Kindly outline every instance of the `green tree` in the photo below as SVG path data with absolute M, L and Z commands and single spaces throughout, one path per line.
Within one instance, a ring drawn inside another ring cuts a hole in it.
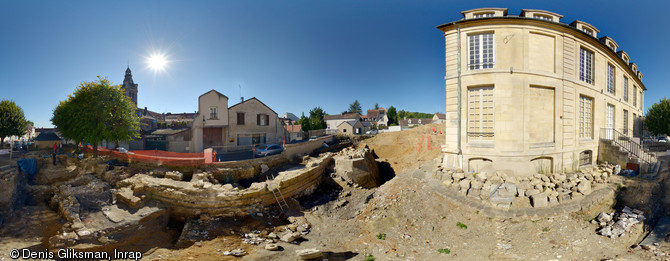
M 27 119 L 26 124 L 30 125 L 34 127 L 35 125 L 33 121 L 28 120 Z
M 375 103 L 374 108 L 374 110 L 378 110 L 380 108 L 378 103 Z
M 349 108 L 348 112 L 353 113 L 357 113 L 361 114 L 362 113 L 362 109 L 360 104 L 358 100 L 356 100 L 351 104 L 350 103 Z
M 17 136 L 21 136 L 25 134 L 26 130 L 26 120 L 22 109 L 14 103 L 14 101 L 3 99 L 0 103 L 0 143 L 4 143 L 4 139 L 7 137 L 16 135 Z
M 390 106 L 387 111 L 388 123 L 389 127 L 390 126 L 394 124 L 397 125 L 398 122 L 396 109 L 394 106 Z
M 653 104 L 649 109 L 646 115 L 645 120 L 645 125 L 647 129 L 650 133 L 654 135 L 665 134 L 670 134 L 670 100 L 664 98 L 657 103 Z
M 324 122 L 324 117 L 326 114 L 323 110 L 323 109 L 319 107 L 316 107 L 309 111 L 310 116 L 309 117 L 309 124 L 312 130 L 321 129 L 325 129 L 327 125 L 325 121 Z
M 397 117 L 398 121 L 404 119 L 408 116 L 406 111 L 405 110 L 402 110 L 398 111 Z
M 309 118 L 307 118 L 303 112 L 301 117 L 297 123 L 301 125 L 301 129 L 305 132 L 309 131 L 311 128 Z
M 123 93 L 119 85 L 112 86 L 108 80 L 98 76 L 98 80 L 91 82 L 83 82 L 67 100 L 63 101 L 54 109 L 54 114 L 51 120 L 65 138 L 74 140 L 78 142 L 83 140 L 92 144 L 94 148 L 94 153 L 96 157 L 98 145 L 105 141 L 116 142 L 138 137 L 139 125 L 139 118 L 135 113 L 134 105 Z

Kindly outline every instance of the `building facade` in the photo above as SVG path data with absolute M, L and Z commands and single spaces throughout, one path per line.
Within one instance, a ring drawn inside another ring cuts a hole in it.
M 507 15 L 507 8 L 481 8 L 462 12 L 464 19 L 437 26 L 444 33 L 446 52 L 446 132 L 446 144 L 443 163 L 449 166 L 475 172 L 487 169 L 503 170 L 516 175 L 573 170 L 580 166 L 594 163 L 597 158 L 600 135 L 610 135 L 616 131 L 632 137 L 640 134 L 638 121 L 643 115 L 644 93 L 646 89 L 642 81 L 642 74 L 624 51 L 619 50 L 615 41 L 607 36 L 598 38 L 599 31 L 593 26 L 581 21 L 566 24 L 561 22 L 561 15 L 546 11 L 525 9 L 517 16 Z
M 138 84 L 134 83 L 132 76 L 131 69 L 130 71 L 129 66 L 125 72 L 125 75 L 123 83 L 121 87 L 125 95 L 130 98 L 130 100 L 134 103 L 136 109 L 137 107 L 137 100 L 138 88 Z
M 284 141 L 284 129 L 276 112 L 256 98 L 254 97 L 232 106 L 228 109 L 230 120 L 230 135 L 226 144 L 228 146 L 249 146 L 257 144 L 273 144 L 271 143 L 282 144 Z

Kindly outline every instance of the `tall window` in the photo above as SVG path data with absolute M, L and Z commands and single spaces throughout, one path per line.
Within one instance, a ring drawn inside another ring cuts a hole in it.
M 242 112 L 237 112 L 237 125 L 245 125 L 245 114 Z
M 480 34 L 468 35 L 469 47 L 469 69 L 471 70 L 493 68 L 494 64 L 494 60 L 493 33 L 484 33 Z
M 579 127 L 579 138 L 593 138 L 593 116 L 592 118 L 593 110 L 593 99 L 585 96 L 580 96 L 580 104 Z
M 633 94 L 633 106 L 636 107 L 637 105 L 637 88 L 634 84 L 633 92 L 632 90 Z
M 608 70 L 607 87 L 607 91 L 612 94 L 615 94 L 615 67 L 613 66 L 614 65 L 608 64 Z
M 489 13 L 491 12 L 487 13 L 482 13 L 474 14 L 473 18 L 478 18 L 493 17 L 493 13 Z
M 218 119 L 217 116 L 217 107 L 210 107 L 210 119 Z
M 468 88 L 468 135 L 469 141 L 493 141 L 494 133 L 494 113 L 493 92 L 494 88 L 492 86 L 488 87 L 484 87 Z
M 628 79 L 629 78 L 625 77 L 623 79 L 623 97 L 624 101 L 628 102 Z
M 643 98 L 641 90 L 639 96 L 640 100 L 639 103 L 640 109 L 643 109 Z
M 533 17 L 533 18 L 538 19 L 550 21 L 552 21 L 552 18 L 548 16 L 535 14 Z
M 628 134 L 628 111 L 624 109 L 623 112 L 623 134 L 626 135 Z
M 269 121 L 269 116 L 264 114 L 257 114 L 257 125 L 263 126 L 267 126 Z
M 593 53 L 585 49 L 581 48 L 580 49 L 580 80 L 592 84 L 593 82 Z

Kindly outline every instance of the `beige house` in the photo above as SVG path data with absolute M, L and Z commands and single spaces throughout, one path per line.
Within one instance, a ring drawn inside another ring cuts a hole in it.
M 228 97 L 214 90 L 208 92 L 199 96 L 198 101 L 198 112 L 193 121 L 192 130 L 193 134 L 191 140 L 191 152 L 201 152 L 206 148 L 223 146 L 229 134 L 229 128 Z
M 282 144 L 284 139 L 284 129 L 281 125 L 276 112 L 271 109 L 255 97 L 241 102 L 228 108 L 228 97 L 212 89 L 199 97 L 198 113 L 194 118 L 191 129 L 192 133 L 190 148 L 190 152 L 201 152 L 206 148 L 217 148 L 231 150 L 250 147 L 252 145 L 262 143 L 275 143 Z
M 444 150 L 444 164 L 471 172 L 488 168 L 505 171 L 519 175 L 576 169 L 581 165 L 592 164 L 597 159 L 599 138 L 617 133 L 629 136 L 639 135 L 639 118 L 643 115 L 644 93 L 646 89 L 642 81 L 642 74 L 624 51 L 619 50 L 615 41 L 607 36 L 598 38 L 599 31 L 592 25 L 579 21 L 567 24 L 561 22 L 561 15 L 546 11 L 524 9 L 519 16 L 508 16 L 505 8 L 481 8 L 462 12 L 464 19 L 437 26 L 444 34 L 446 46 L 446 146 Z
M 357 135 L 364 134 L 366 130 L 365 127 L 360 120 L 348 120 L 350 121 L 345 121 L 341 123 L 337 126 L 337 129 L 339 134 L 352 135 Z
M 356 120 L 360 120 L 361 119 L 361 115 L 357 113 L 342 113 L 344 114 L 332 115 L 326 115 L 324 116 L 324 120 L 327 124 L 327 132 L 330 134 L 336 132 L 336 131 L 341 123 L 348 121 Z
M 239 103 L 228 108 L 228 112 L 230 116 L 230 134 L 227 141 L 226 146 L 249 146 L 255 144 L 268 144 L 273 143 L 282 144 L 284 140 L 284 129 L 279 120 L 278 114 L 255 97 Z

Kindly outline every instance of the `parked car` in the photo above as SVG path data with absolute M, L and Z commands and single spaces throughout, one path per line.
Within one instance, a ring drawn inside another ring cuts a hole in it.
M 311 136 L 309 140 L 310 141 L 311 141 L 315 140 L 319 138 L 319 136 Z
M 20 151 L 22 149 L 22 145 L 21 142 L 17 141 L 14 141 L 12 147 L 14 151 Z
M 374 129 L 367 131 L 366 134 L 373 135 L 374 135 L 378 134 L 378 130 Z
M 669 141 L 667 137 L 659 137 L 658 140 L 658 142 L 666 143 L 670 142 Z
M 275 144 L 268 144 L 263 148 L 255 149 L 254 155 L 257 157 L 263 157 L 282 153 L 284 149 L 281 145 Z

